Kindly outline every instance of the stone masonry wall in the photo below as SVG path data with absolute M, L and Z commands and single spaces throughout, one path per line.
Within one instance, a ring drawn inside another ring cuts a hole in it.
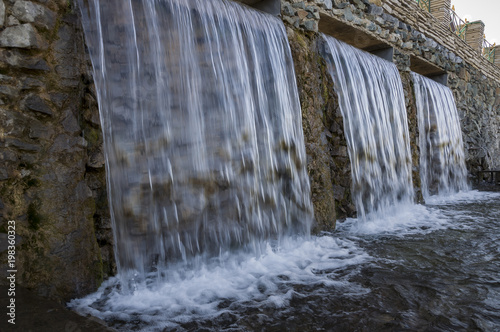
M 304 133 L 307 157 L 307 167 L 311 185 L 311 192 L 315 215 L 319 230 L 332 231 L 335 227 L 335 220 L 344 218 L 353 214 L 354 210 L 350 197 L 351 171 L 347 151 L 347 144 L 344 136 L 343 121 L 338 102 L 338 98 L 333 88 L 333 82 L 327 70 L 326 62 L 319 54 L 317 50 L 317 35 L 310 33 L 304 33 L 288 28 L 287 30 L 294 62 L 302 110 L 302 122 Z
M 0 282 L 6 283 L 7 259 L 7 220 L 16 221 L 16 283 L 34 290 L 41 295 L 64 301 L 94 291 L 105 276 L 113 273 L 113 260 L 108 212 L 105 193 L 104 162 L 101 150 L 102 141 L 97 106 L 88 73 L 89 65 L 86 55 L 81 25 L 71 2 L 64 0 L 42 0 L 38 1 L 0 0 L 0 275 Z
M 415 1 L 391 0 L 282 0 L 282 9 L 283 21 L 292 28 L 301 31 L 318 32 L 321 20 L 327 17 L 332 17 L 348 26 L 354 27 L 395 49 L 395 60 L 403 78 L 410 70 L 411 62 L 407 59 L 414 58 L 430 63 L 448 73 L 448 85 L 454 93 L 463 131 L 468 170 L 472 174 L 481 169 L 500 167 L 500 138 L 499 134 L 500 116 L 499 101 L 500 69 L 484 58 L 474 49 L 454 34 L 439 20 L 429 13 L 419 9 Z M 410 84 L 405 84 L 405 94 L 409 99 L 413 94 Z M 412 141 L 414 160 L 418 153 L 418 143 Z M 418 139 L 418 135 L 412 134 L 413 139 Z M 415 125 L 410 122 L 410 128 Z

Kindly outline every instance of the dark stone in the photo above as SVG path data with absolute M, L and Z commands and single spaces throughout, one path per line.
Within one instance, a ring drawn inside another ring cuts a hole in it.
M 388 13 L 384 13 L 383 12 L 382 17 L 386 22 L 386 26 L 390 27 L 394 27 L 398 26 L 399 22 L 399 20 L 391 15 L 387 14 Z
M 44 86 L 44 83 L 40 80 L 35 78 L 29 77 L 25 79 L 24 79 L 22 83 L 22 88 L 25 89 L 30 89 Z
M 300 2 L 292 4 L 293 7 L 296 8 L 305 9 L 305 4 L 302 0 L 302 2 Z
M 344 195 L 346 190 L 344 187 L 338 185 L 334 185 L 333 188 L 333 194 L 335 199 L 338 200 L 342 200 L 344 199 Z
M 50 96 L 51 101 L 58 107 L 60 108 L 63 107 L 63 106 L 68 99 L 68 94 L 59 92 L 54 92 L 56 93 L 51 93 Z
M 4 85 L 0 85 L 0 94 L 8 97 L 13 98 L 18 97 L 19 95 L 20 90 L 18 88 L 10 86 Z
M 50 140 L 52 137 L 54 133 L 54 129 L 53 128 L 42 123 L 32 118 L 29 124 L 30 128 L 29 129 L 29 137 L 33 139 L 41 139 Z
M 284 15 L 289 16 L 294 16 L 296 14 L 296 10 L 289 4 L 284 4 L 282 8 L 282 11 Z
M 80 81 L 81 70 L 74 64 L 75 61 L 74 56 L 57 56 L 56 59 L 59 64 L 55 67 L 56 73 L 64 79 L 68 79 L 75 80 L 78 84 Z
M 7 170 L 3 168 L 0 168 L 0 181 L 2 181 L 8 179 L 9 177 Z M 0 200 L 0 209 L 4 208 L 3 207 L 3 205 Z
M 81 129 L 75 116 L 72 111 L 69 109 L 65 111 L 66 116 L 62 123 L 63 126 L 65 130 L 69 133 L 73 135 L 75 134 L 79 134 L 81 131 Z
M 105 163 L 105 160 L 103 151 L 100 149 L 96 150 L 89 154 L 89 159 L 86 165 L 92 168 L 100 168 L 104 167 Z
M 0 152 L 0 159 L 2 162 L 2 163 L 6 161 L 16 162 L 17 161 L 17 157 L 15 153 L 9 150 L 5 150 Z
M 49 72 L 50 68 L 46 61 L 40 57 L 34 56 L 28 56 L 21 53 L 17 50 L 0 50 L 0 68 L 12 68 L 27 69 L 31 70 Z
M 32 94 L 32 95 L 28 96 L 25 101 L 25 107 L 29 110 L 43 114 L 53 116 L 53 113 L 50 106 L 48 105 L 46 101 L 41 98 L 40 96 Z
M 85 140 L 81 137 L 77 137 L 69 136 L 65 134 L 60 134 L 62 135 L 57 136 L 53 144 L 49 150 L 49 153 L 53 154 L 68 153 L 81 152 L 86 146 Z
M 16 80 L 12 77 L 4 75 L 1 75 L 0 73 L 0 83 L 5 84 L 12 84 L 16 82 Z
M 374 4 L 370 4 L 368 5 L 367 14 L 374 15 L 380 15 L 384 12 L 383 8 L 378 6 Z
M 19 150 L 29 152 L 39 152 L 41 151 L 41 147 L 37 145 L 25 142 L 15 138 L 9 138 L 4 141 L 6 141 L 6 145 L 10 147 L 13 147 Z
M 58 32 L 58 38 L 54 45 L 54 51 L 57 53 L 68 54 L 77 52 L 77 48 L 75 43 L 77 40 L 77 38 L 74 30 L 75 29 L 64 23 L 60 28 Z
M 349 22 L 354 20 L 354 16 L 351 10 L 349 9 L 351 8 L 346 8 L 344 11 L 344 17 L 348 22 L 349 20 Z

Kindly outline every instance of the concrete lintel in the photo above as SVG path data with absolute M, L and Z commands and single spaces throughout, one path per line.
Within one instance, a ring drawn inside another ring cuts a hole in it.
M 362 50 L 373 53 L 382 50 L 386 50 L 393 47 L 391 45 L 372 34 L 353 25 L 346 21 L 341 20 L 326 13 L 320 12 L 319 31 L 335 38 Z M 388 52 L 381 52 L 387 56 Z M 389 60 L 392 61 L 392 56 Z
M 445 73 L 443 74 L 431 76 L 427 77 L 445 86 L 448 86 L 448 73 Z
M 423 76 L 430 77 L 440 76 L 441 75 L 446 74 L 446 71 L 441 68 L 422 58 L 412 55 L 411 54 L 410 63 L 410 69 L 415 72 Z
M 275 16 L 279 16 L 281 13 L 281 1 L 279 0 L 236 0 L 238 1 L 246 4 L 257 9 Z
M 387 48 L 372 51 L 369 53 L 371 53 L 379 57 L 388 61 L 393 62 L 394 47 L 389 47 Z

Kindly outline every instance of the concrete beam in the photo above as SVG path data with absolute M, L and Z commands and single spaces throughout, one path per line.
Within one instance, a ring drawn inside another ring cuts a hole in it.
M 360 29 L 352 25 L 347 22 L 343 21 L 324 13 L 320 13 L 319 31 L 335 38 L 362 50 L 373 53 L 382 50 L 386 50 L 393 47 L 374 35 L 369 33 L 365 30 Z M 390 61 L 392 61 L 391 57 Z
M 281 13 L 281 1 L 279 0 L 236 0 L 238 1 L 246 4 L 257 9 L 275 16 L 279 16 Z
M 410 69 L 415 72 L 421 75 L 428 77 L 433 77 L 441 75 L 446 74 L 446 71 L 441 68 L 422 58 L 412 55 L 411 54 L 410 61 Z

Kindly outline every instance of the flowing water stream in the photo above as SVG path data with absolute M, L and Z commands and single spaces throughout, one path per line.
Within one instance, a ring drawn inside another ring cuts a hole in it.
M 412 72 L 416 99 L 420 136 L 420 169 L 423 197 L 427 198 L 433 194 L 447 194 L 469 189 L 467 182 L 467 170 L 465 164 L 465 159 L 462 136 L 458 114 L 452 92 L 449 88 L 430 79 Z
M 323 53 L 338 94 L 340 107 L 343 116 L 345 133 L 351 165 L 353 186 L 352 193 L 358 216 L 363 219 L 375 215 L 383 215 L 392 207 L 399 204 L 410 204 L 414 197 L 411 170 L 411 157 L 408 126 L 402 83 L 399 72 L 394 64 L 323 34 L 325 42 Z
M 121 0 L 80 1 L 86 38 L 93 65 L 103 130 L 109 193 L 119 272 L 126 279 L 143 279 L 148 272 L 157 271 L 160 278 L 163 267 L 178 261 L 191 265 L 238 248 L 258 253 L 269 238 L 278 240 L 285 235 L 309 235 L 313 216 L 308 179 L 305 166 L 305 151 L 301 120 L 301 113 L 292 60 L 284 26 L 278 19 L 230 1 L 160 0 L 125 1 Z

